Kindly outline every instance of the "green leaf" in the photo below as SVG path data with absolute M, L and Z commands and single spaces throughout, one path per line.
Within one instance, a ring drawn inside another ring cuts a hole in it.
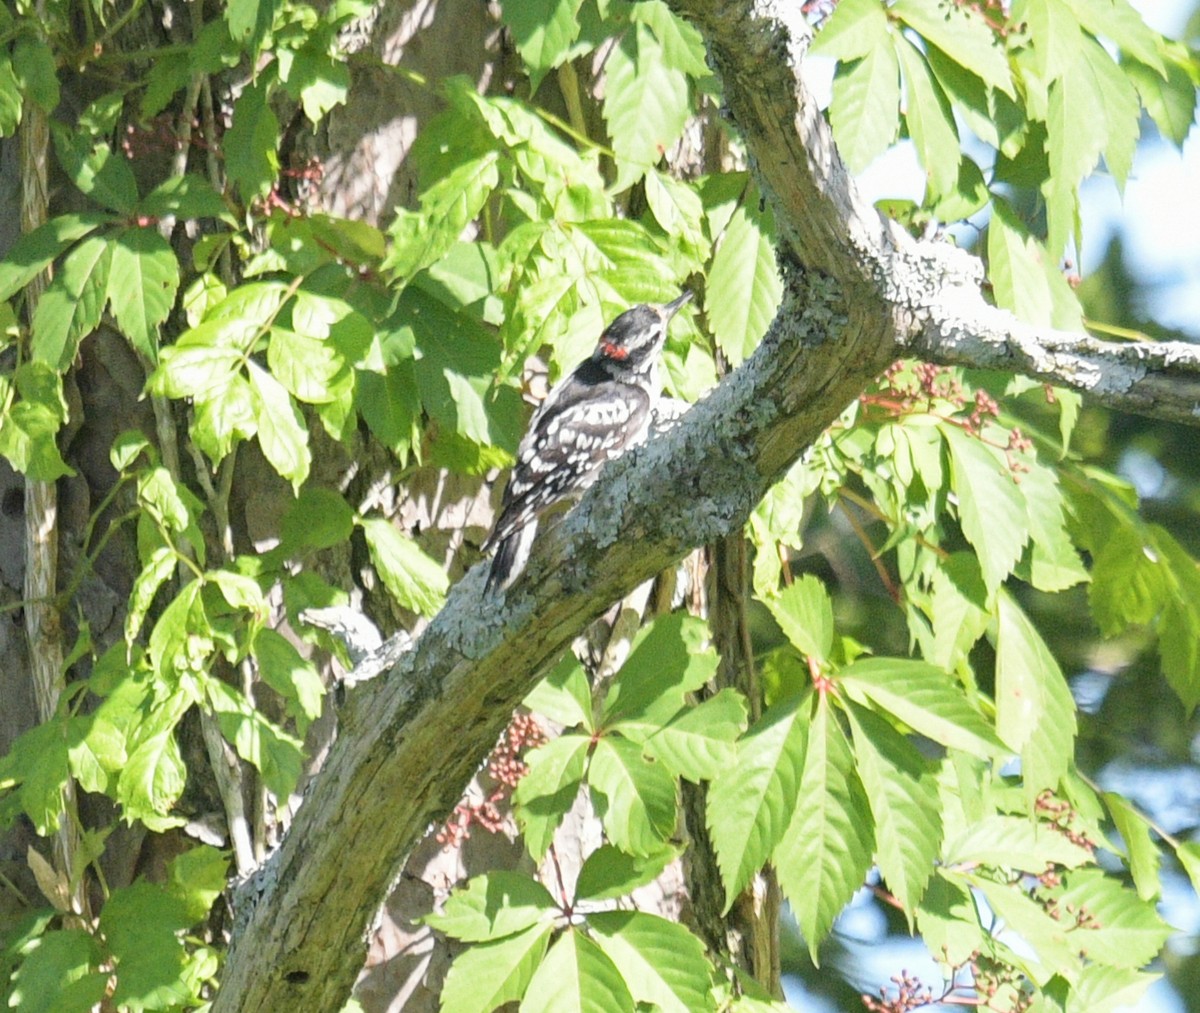
M 224 136 L 225 165 L 229 177 L 238 187 L 245 201 L 265 195 L 273 184 L 279 171 L 278 143 L 279 123 L 268 101 L 266 77 L 260 77 L 258 82 L 247 87 L 234 103 L 231 126 Z M 249 5 L 244 1 L 236 6 L 244 7 Z
M 907 88 L 905 119 L 918 157 L 925 171 L 929 191 L 939 197 L 953 193 L 957 187 L 961 157 L 958 133 L 949 101 L 935 78 L 923 53 L 905 38 L 896 45 Z
M 619 44 L 612 49 L 606 63 L 603 114 L 617 159 L 617 178 L 613 186 L 615 192 L 624 191 L 639 180 L 646 171 L 657 164 L 679 137 L 691 111 L 686 74 L 666 61 L 661 44 L 647 25 L 634 23 L 621 37 Z
M 828 660 L 833 647 L 833 619 L 832 602 L 821 581 L 813 575 L 805 575 L 764 602 L 791 643 L 802 653 L 819 661 Z
M 12 67 L 20 86 L 26 97 L 33 100 L 47 114 L 53 113 L 60 101 L 60 89 L 55 62 L 55 55 L 46 39 L 37 34 L 26 33 L 18 36 L 13 46 L 12 57 Z
M 255 418 L 257 422 L 259 444 L 267 460 L 280 475 L 291 482 L 294 490 L 298 490 L 308 476 L 312 459 L 308 441 L 308 433 L 303 418 L 284 387 L 269 373 L 252 361 L 247 361 L 248 376 L 254 399 Z
M 112 238 L 112 265 L 106 292 L 119 328 L 129 339 L 134 348 L 150 363 L 156 363 L 158 355 L 158 328 L 170 313 L 179 283 L 179 266 L 171 246 L 156 230 L 147 227 L 122 230 Z
M 1154 901 L 1162 894 L 1159 877 L 1160 854 L 1151 836 L 1148 822 L 1130 803 L 1115 793 L 1105 792 L 1101 796 L 1126 849 L 1130 872 L 1139 897 L 1142 901 Z
M 599 947 L 575 928 L 571 926 L 557 941 L 535 972 L 520 1007 L 522 1013 L 542 1013 L 547 1010 L 556 1013 L 634 1013 L 634 1001 L 619 970 Z M 443 1010 L 457 1009 L 446 1004 L 443 996 Z
M 638 1003 L 652 1004 L 664 1013 L 698 1013 L 716 1008 L 710 993 L 712 970 L 700 940 L 682 925 L 654 915 L 632 911 L 610 911 L 589 916 L 588 925 L 596 942 L 620 972 Z
M 695 782 L 714 779 L 735 765 L 737 753 L 735 742 L 746 726 L 747 712 L 744 698 L 735 690 L 726 686 L 713 697 L 694 707 L 687 709 L 667 725 L 657 729 L 653 726 L 646 729 L 650 734 L 641 743 L 646 754 L 662 763 L 674 774 Z M 627 726 L 621 722 L 615 729 L 628 733 Z
M 275 726 L 237 690 L 213 677 L 204 682 L 209 702 L 216 715 L 223 737 L 234 746 L 238 754 L 260 772 L 264 785 L 282 802 L 288 799 L 298 783 L 303 761 L 303 742 Z
M 742 204 L 733 214 L 725 229 L 708 273 L 708 281 L 705 293 L 705 313 L 717 343 L 733 366 L 740 364 L 757 346 L 778 309 L 782 294 L 782 285 L 778 272 L 772 239 L 773 223 L 767 212 L 759 213 Z
M 545 73 L 565 60 L 580 30 L 577 17 L 582 0 L 504 0 L 501 10 L 501 19 L 511 32 L 515 46 L 520 54 L 531 79 L 531 90 L 535 91 Z
M 590 744 L 589 736 L 566 734 L 526 754 L 525 760 L 530 769 L 519 782 L 513 796 L 515 811 L 531 856 L 539 862 L 552 840 L 554 832 L 574 803 L 581 783 Z
M 958 498 L 958 513 L 964 535 L 977 552 L 985 584 L 991 596 L 1012 571 L 1029 539 L 1026 508 L 1021 492 L 1008 467 L 1004 454 L 956 426 L 946 425 L 941 427 L 950 452 L 953 488 Z
M 790 698 L 769 708 L 739 743 L 737 763 L 712 782 L 709 790 L 706 820 L 712 838 L 726 892 L 726 911 L 730 908 L 751 879 L 764 864 L 783 835 L 795 805 L 804 757 L 811 697 Z
M 99 212 L 86 212 L 55 217 L 32 231 L 21 236 L 0 260 L 0 301 L 9 299 L 41 272 L 68 246 L 111 220 L 111 215 Z
M 919 903 L 934 869 L 942 836 L 941 814 L 937 788 L 930 773 L 928 763 L 915 748 L 887 722 L 870 711 L 850 704 L 847 711 L 851 724 L 856 767 L 866 793 L 877 830 L 875 837 L 877 862 L 889 889 L 896 898 L 911 926 Z
M 833 82 L 829 114 L 839 152 L 852 172 L 862 172 L 896 140 L 900 121 L 900 67 L 895 39 L 887 32 L 863 56 L 839 67 Z
M 682 849 L 676 846 L 668 846 L 644 856 L 631 855 L 609 844 L 605 844 L 588 856 L 580 870 L 575 891 L 575 900 L 602 900 L 626 897 L 639 887 L 654 881 L 668 865 L 680 857 Z
M 61 376 L 46 363 L 32 361 L 19 365 L 14 379 L 21 397 L 0 420 L 0 452 L 13 467 L 30 478 L 43 481 L 53 481 L 65 475 L 73 475 L 74 471 L 65 464 L 59 452 L 56 441 L 57 433 L 65 420 L 66 406 L 63 398 Z M 11 389 L 5 378 L 0 377 L 0 393 L 9 398 Z
M 20 123 L 22 108 L 22 98 L 20 86 L 13 68 L 11 58 L 6 54 L 0 54 L 0 137 L 9 137 L 14 135 Z
M 342 495 L 334 490 L 315 486 L 302 488 L 298 497 L 289 507 L 282 520 L 281 531 L 283 543 L 291 552 L 303 548 L 325 549 L 349 543 L 353 531 L 354 513 Z
M 631 22 L 646 24 L 651 27 L 662 48 L 663 56 L 666 63 L 694 78 L 703 78 L 712 76 L 707 64 L 705 43 L 699 31 L 689 22 L 678 16 L 661 0 L 646 0 L 635 5 L 628 11 Z
M 873 821 L 865 793 L 854 768 L 854 761 L 849 744 L 824 694 L 820 695 L 808 734 L 803 771 L 790 824 L 771 856 L 784 895 L 790 902 L 815 965 L 819 947 L 836 918 L 862 884 L 871 865 L 874 837 Z
M 1153 903 L 1138 899 L 1118 882 L 1097 869 L 1084 869 L 1072 873 L 1062 893 L 1057 899 L 1061 908 L 1088 912 L 1090 927 L 1075 928 L 1070 934 L 1071 942 L 1093 961 L 1121 968 L 1137 969 L 1155 958 L 1173 931 L 1159 916 Z
M 309 38 L 304 45 L 293 51 L 279 49 L 276 54 L 280 59 L 280 76 L 288 94 L 300 103 L 311 124 L 317 124 L 331 109 L 346 102 L 351 81 L 350 72 L 343 54 L 333 55 L 329 52 L 329 39 L 321 32 Z M 285 64 L 287 68 L 286 78 L 283 73 Z
M 1146 25 L 1142 17 L 1127 0 L 1066 0 L 1067 5 L 1085 30 L 1095 35 L 1108 38 L 1122 50 L 1152 68 L 1161 76 L 1165 76 L 1166 72 L 1159 50 L 1162 41 L 1160 36 Z
M 1039 875 L 1051 864 L 1073 868 L 1094 862 L 1090 850 L 1070 840 L 1054 826 L 1025 817 L 994 813 L 974 822 L 952 840 L 947 840 L 944 851 L 945 863 L 951 866 L 965 866 L 986 865 L 1018 870 Z
M 1011 96 L 1015 94 L 1003 44 L 978 10 L 945 1 L 931 4 L 926 0 L 898 0 L 889 11 L 958 64 L 976 74 L 990 86 Z
M 183 903 L 156 884 L 140 880 L 129 886 L 115 891 L 106 902 L 99 917 L 99 927 L 116 962 L 117 985 L 112 1003 L 127 1008 L 167 1009 L 187 1001 L 189 994 L 181 979 L 184 965 L 183 945 L 176 933 L 189 926 L 188 913 Z
M 405 536 L 387 520 L 380 518 L 360 518 L 357 522 L 363 530 L 374 566 L 391 594 L 404 607 L 423 615 L 431 616 L 442 607 L 448 587 L 448 578 L 441 566 L 423 552 L 412 539 Z
M 700 261 L 707 260 L 710 244 L 703 230 L 704 209 L 699 195 L 694 187 L 653 168 L 645 174 L 644 181 L 647 202 L 656 220 L 666 234 L 679 241 Z
M 569 729 L 581 725 L 589 732 L 593 730 L 591 693 L 587 678 L 581 664 L 572 652 L 567 652 L 559 662 L 526 697 L 523 703 L 529 709 L 545 716 Z
M 186 769 L 171 727 L 142 739 L 130 754 L 128 763 L 120 775 L 117 787 L 117 796 L 127 820 L 139 820 L 152 830 L 161 831 L 183 825 L 187 820 L 168 814 L 182 793 L 186 779 Z
M 616 847 L 637 855 L 647 855 L 657 852 L 676 827 L 676 781 L 664 765 L 647 760 L 637 746 L 625 740 L 606 737 L 597 742 L 589 763 L 587 780 L 594 804 L 609 838 Z
M 254 53 L 271 28 L 278 0 L 231 0 L 226 6 L 224 13 L 230 36 L 248 50 Z
M 93 967 L 99 964 L 101 958 L 95 938 L 83 929 L 65 929 L 45 933 L 27 944 L 26 952 L 15 973 L 11 986 L 5 993 L 9 1006 L 30 1013 L 64 1013 L 68 1010 L 89 1008 L 103 999 L 105 994 L 105 976 L 91 973 Z M 87 982 L 84 993 L 80 994 L 75 987 L 78 982 Z M 68 997 L 74 1000 L 75 1006 L 63 1002 Z M 92 994 L 99 982 L 99 994 Z
M 969 705 L 963 687 L 944 671 L 926 663 L 909 659 L 873 658 L 854 662 L 839 673 L 837 683 L 854 699 L 865 698 L 886 714 L 890 714 L 919 733 L 948 748 L 961 750 L 983 758 L 1006 755 L 1007 751 L 983 716 Z
M 1122 59 L 1122 68 L 1137 91 L 1139 98 L 1161 133 L 1181 148 L 1190 131 L 1195 116 L 1196 100 L 1196 86 L 1186 67 L 1186 61 L 1176 58 L 1173 51 L 1165 63 L 1165 77 L 1144 63 L 1132 58 Z
M 653 623 L 638 632 L 629 655 L 606 695 L 602 715 L 602 726 L 609 727 L 618 722 L 636 719 L 650 723 L 664 724 L 684 706 L 686 695 L 707 683 L 716 673 L 718 659 L 708 640 L 707 626 L 700 620 L 678 612 L 656 618 Z
M 229 870 L 229 858 L 227 854 L 211 846 L 201 845 L 177 855 L 170 863 L 166 888 L 169 895 L 182 906 L 183 916 L 187 925 L 195 925 L 207 917 L 214 903 L 226 889 Z
M 1054 470 L 1036 460 L 1027 472 L 1022 474 L 1020 490 L 1026 503 L 1029 527 L 1030 581 L 1039 591 L 1053 592 L 1064 590 L 1088 579 L 1088 574 L 1066 528 L 1063 494 Z
M 831 57 L 844 61 L 862 58 L 889 43 L 890 30 L 885 9 L 877 0 L 841 0 L 817 33 L 810 49 L 811 54 Z
M 1066 772 L 1074 754 L 1074 742 L 1077 726 L 1073 699 L 1056 661 L 1038 632 L 1009 595 L 1003 591 L 998 598 L 998 631 L 996 641 L 996 725 L 999 736 L 1014 750 L 1020 753 L 1026 798 L 1031 802 L 1044 789 L 1055 789 Z
M 552 928 L 551 924 L 541 923 L 503 939 L 471 946 L 456 957 L 445 978 L 440 999 L 440 1009 L 446 1013 L 488 1013 L 500 1006 L 520 999 L 525 993 L 536 970 L 543 962 Z
M 39 300 L 33 317 L 31 349 L 35 360 L 46 363 L 64 373 L 73 362 L 82 339 L 98 327 L 103 309 L 113 256 L 113 246 L 103 237 L 88 237 L 72 249 Z
M 1056 919 L 1047 911 L 1047 906 L 1029 897 L 1019 882 L 1001 884 L 981 875 L 969 874 L 959 878 L 983 896 L 995 919 L 1000 920 L 1004 932 L 1015 935 L 1019 941 L 1035 953 L 1038 964 L 1043 965 L 1039 977 L 1047 978 L 1056 973 L 1073 980 L 1080 970 L 1079 947 L 1070 939 L 1065 920 Z
M 310 660 L 304 659 L 293 645 L 274 629 L 262 628 L 255 636 L 252 650 L 261 679 L 285 700 L 285 712 L 296 721 L 299 732 L 303 734 L 311 721 L 315 721 L 321 714 L 325 688 L 319 673 Z
M 401 212 L 389 230 L 393 243 L 392 249 L 382 266 L 404 281 L 442 257 L 457 243 L 462 232 L 479 214 L 499 182 L 499 152 L 492 150 L 457 167 L 446 177 L 441 179 L 422 194 L 420 212 Z
M 1078 300 L 1043 246 L 1031 237 L 1006 202 L 996 197 L 993 202 L 993 214 L 988 227 L 988 250 L 989 272 L 997 304 L 1010 310 L 1022 320 L 1037 325 L 1051 325 L 1068 330 L 1083 330 Z
M 1068 1000 L 1067 1013 L 1111 1013 L 1144 1007 L 1143 997 L 1147 989 L 1159 980 L 1160 975 L 1096 964 L 1092 964 L 1084 968 L 1074 985 Z
M 51 129 L 57 156 L 65 173 L 79 189 L 106 208 L 124 214 L 131 214 L 138 201 L 137 185 L 132 170 L 123 156 L 113 153 L 107 143 L 94 144 L 88 133 L 70 131 L 65 125 L 54 122 Z
M 208 218 L 233 221 L 229 208 L 222 197 L 207 179 L 194 173 L 170 177 L 145 196 L 138 205 L 143 214 L 159 218 L 173 215 L 181 219 L 190 220 Z
M 1200 842 L 1186 842 L 1179 845 L 1175 851 L 1176 857 L 1180 863 L 1191 882 L 1194 890 L 1200 893 Z
M 442 911 L 429 914 L 422 921 L 453 939 L 472 943 L 492 941 L 524 931 L 540 923 L 547 923 L 558 910 L 553 898 L 542 884 L 521 873 L 499 870 L 472 878 L 465 888 L 456 889 L 446 900 Z
M 406 460 L 410 449 L 420 438 L 416 413 L 421 409 L 417 387 L 411 364 L 402 364 L 388 369 L 384 375 L 360 370 L 356 375 L 356 401 L 361 415 L 373 434 L 402 460 Z

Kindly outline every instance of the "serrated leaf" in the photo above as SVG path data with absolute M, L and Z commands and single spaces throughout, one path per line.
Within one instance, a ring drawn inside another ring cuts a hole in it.
M 699 31 L 689 22 L 678 16 L 661 0 L 649 0 L 638 3 L 629 10 L 629 17 L 632 22 L 646 24 L 651 27 L 662 48 L 664 61 L 694 78 L 708 77 L 711 73 L 707 65 L 705 43 Z
M 809 720 L 810 697 L 792 697 L 769 708 L 738 744 L 737 764 L 711 782 L 706 817 L 726 892 L 727 911 L 758 870 L 765 864 L 787 827 L 795 802 L 803 764 Z
M 325 688 L 320 676 L 312 662 L 302 657 L 296 647 L 275 630 L 263 628 L 255 636 L 252 651 L 260 678 L 284 699 L 286 713 L 297 722 L 298 731 L 303 735 L 309 723 L 320 717 Z
M 651 727 L 644 729 L 650 734 L 641 741 L 646 755 L 660 761 L 674 774 L 695 782 L 714 779 L 735 764 L 737 752 L 735 741 L 746 725 L 747 710 L 741 694 L 727 686 L 715 696 L 694 707 L 688 709 L 665 726 L 658 729 Z M 625 724 L 618 724 L 616 730 L 627 731 Z
M 607 843 L 588 856 L 580 870 L 575 889 L 575 900 L 597 900 L 614 899 L 627 896 L 639 887 L 655 880 L 667 866 L 681 856 L 682 848 L 669 846 L 645 856 L 631 855 Z
M 623 34 L 618 45 L 611 51 L 605 66 L 605 90 L 603 114 L 617 159 L 617 178 L 613 186 L 614 191 L 621 192 L 638 181 L 646 170 L 657 164 L 681 134 L 690 111 L 687 76 L 664 59 L 661 44 L 647 25 L 635 24 Z
M 753 213 L 744 205 L 735 210 L 725 229 L 709 270 L 705 298 L 705 313 L 717 343 L 732 365 L 739 365 L 756 347 L 776 313 L 783 292 L 770 235 L 774 226 L 767 213 Z
M 1160 979 L 1160 975 L 1096 964 L 1092 964 L 1084 968 L 1074 985 L 1067 1002 L 1066 1013 L 1111 1013 L 1144 1007 L 1142 1000 L 1147 989 Z
M 78 1002 L 87 998 L 73 990 L 77 982 L 100 982 L 99 994 L 90 996 L 91 1001 L 72 1007 L 76 1009 L 89 1008 L 104 997 L 104 976 L 88 973 L 101 959 L 98 945 L 92 934 L 81 929 L 63 929 L 44 933 L 27 944 L 26 952 L 15 972 L 12 983 L 6 994 L 9 1006 L 38 1013 L 51 1013 L 55 1010 L 73 1008 L 57 1005 L 67 996 Z
M 124 156 L 114 153 L 107 143 L 94 144 L 92 137 L 85 132 L 70 130 L 64 125 L 52 120 L 51 131 L 57 156 L 64 171 L 78 189 L 106 208 L 124 214 L 132 212 L 138 200 L 137 184 L 132 170 Z
M 593 730 L 591 693 L 587 678 L 582 666 L 573 653 L 567 652 L 560 661 L 524 699 L 524 706 L 568 728 L 581 725 L 589 732 Z
M 886 43 L 890 32 L 884 7 L 875 0 L 841 0 L 817 33 L 810 49 L 811 54 L 831 57 L 846 61 L 864 57 Z
M 1123 59 L 1122 67 L 1137 91 L 1142 103 L 1162 134 L 1181 148 L 1190 131 L 1195 116 L 1196 100 L 1196 86 L 1184 65 L 1178 59 L 1170 58 L 1165 62 L 1165 77 L 1150 67 L 1135 59 Z
M 536 860 L 540 860 L 551 842 L 554 832 L 575 801 L 582 780 L 590 744 L 588 736 L 567 734 L 535 749 L 524 757 L 529 769 L 519 782 L 513 796 L 515 811 L 531 856 Z
M 1088 579 L 1088 574 L 1066 529 L 1063 494 L 1054 471 L 1038 460 L 1022 475 L 1021 490 L 1026 504 L 1030 535 L 1030 581 L 1039 591 L 1054 592 L 1064 590 Z
M 898 0 L 890 9 L 890 13 L 908 25 L 961 66 L 969 69 L 983 79 L 989 86 L 1012 96 L 1014 91 L 1004 46 L 982 15 L 977 10 L 944 0 L 931 4 L 926 0 Z
M 962 155 L 953 113 L 947 98 L 934 76 L 924 55 L 908 40 L 901 38 L 896 47 L 906 86 L 905 120 L 919 159 L 924 169 L 929 193 L 939 197 L 953 193 L 957 185 Z
M 861 57 L 840 67 L 833 81 L 829 115 L 840 154 L 851 172 L 862 172 L 895 141 L 899 130 L 901 86 L 897 42 L 886 32 L 875 46 Z
M 545 73 L 566 59 L 579 32 L 578 12 L 583 0 L 505 0 L 501 8 L 501 19 L 512 33 L 514 43 L 524 62 L 532 82 L 531 88 L 535 91 Z
M 1173 930 L 1161 919 L 1152 903 L 1140 900 L 1116 880 L 1095 869 L 1084 869 L 1071 874 L 1062 893 L 1057 899 L 1061 908 L 1087 912 L 1089 919 L 1085 924 L 1092 927 L 1078 927 L 1070 932 L 1070 941 L 1093 961 L 1117 967 L 1134 969 L 1145 965 L 1156 957 Z
M 499 152 L 492 150 L 456 167 L 448 176 L 440 180 L 421 195 L 421 211 L 400 213 L 389 231 L 394 243 L 382 266 L 404 281 L 441 257 L 458 241 L 463 230 L 477 217 L 499 182 Z
M 707 683 L 716 673 L 718 659 L 708 640 L 707 627 L 702 621 L 679 612 L 656 618 L 653 623 L 638 632 L 629 655 L 605 696 L 601 722 L 606 727 L 620 721 L 636 719 L 646 722 L 664 724 L 684 706 L 686 695 Z
M 945 863 L 952 866 L 992 865 L 1040 875 L 1050 863 L 1072 868 L 1091 863 L 1094 859 L 1091 851 L 1073 842 L 1055 828 L 1044 822 L 1030 820 L 1026 817 L 994 813 L 974 822 L 952 840 L 946 840 L 944 852 Z
M 312 460 L 307 431 L 303 418 L 284 387 L 269 373 L 251 359 L 246 364 L 249 380 L 253 393 L 259 443 L 264 456 L 280 476 L 289 480 L 294 490 L 298 490 L 308 476 Z
M 1147 820 L 1122 797 L 1112 792 L 1104 792 L 1101 796 L 1126 849 L 1129 869 L 1139 898 L 1144 901 L 1155 901 L 1162 892 L 1159 877 L 1160 854 L 1151 837 Z
M 1007 750 L 984 717 L 970 706 L 962 686 L 944 671 L 926 663 L 909 659 L 873 658 L 856 661 L 838 673 L 837 683 L 855 698 L 870 700 L 878 709 L 895 717 L 916 731 L 948 748 L 961 750 L 985 758 L 1006 754 Z
M 764 600 L 765 604 L 788 639 L 801 653 L 819 660 L 827 660 L 833 648 L 833 619 L 832 602 L 821 581 L 811 574 L 806 574 L 775 595 Z
M 473 943 L 497 940 L 526 930 L 542 922 L 549 922 L 549 916 L 559 911 L 553 898 L 542 884 L 521 873 L 499 870 L 471 878 L 466 887 L 455 890 L 445 902 L 442 911 L 429 914 L 422 921 L 453 939 Z
M 521 1013 L 541 1013 L 552 1010 L 556 1013 L 634 1013 L 634 1001 L 619 970 L 598 946 L 572 926 L 559 938 L 535 972 L 520 1007 Z M 442 1008 L 448 1012 L 453 1009 L 444 1003 Z
M 1008 205 L 1000 200 L 995 200 L 987 237 L 989 277 L 992 281 L 995 298 L 998 305 L 1011 311 L 1025 322 L 1037 325 L 1050 325 L 1053 314 L 1053 302 L 1044 264 L 1047 257 L 1044 249 L 1029 236 Z
M 34 359 L 48 364 L 60 372 L 66 371 L 73 362 L 81 341 L 100 324 L 113 254 L 113 245 L 104 237 L 90 235 L 72 249 L 39 300 L 33 317 L 31 347 Z
M 1033 625 L 1008 594 L 1002 591 L 998 599 L 998 629 L 996 643 L 996 725 L 999 736 L 1021 756 L 1023 781 L 1026 797 L 1030 802 L 1044 789 L 1055 789 L 1066 772 L 1074 753 L 1074 741 L 1077 728 L 1074 701 L 1055 659 Z
M 1159 51 L 1161 37 L 1146 24 L 1142 17 L 1127 0 L 1067 0 L 1067 4 L 1083 28 L 1095 35 L 1106 37 L 1119 46 L 1121 50 L 1135 57 L 1161 75 L 1165 75 L 1165 69 Z
M 520 999 L 545 955 L 552 927 L 548 924 L 539 924 L 507 938 L 472 946 L 456 957 L 447 974 L 440 997 L 440 1009 L 449 1013 L 488 1013 L 498 1007 Z
M 12 49 L 12 68 L 23 92 L 48 114 L 54 112 L 59 103 L 60 89 L 56 68 L 55 54 L 47 40 L 38 34 L 28 32 L 18 35 Z
M 646 913 L 614 910 L 589 916 L 588 925 L 597 943 L 621 973 L 633 996 L 640 1003 L 652 1004 L 664 1013 L 701 1013 L 715 1008 L 710 992 L 712 968 L 706 957 L 703 943 L 683 925 Z
M 856 768 L 866 793 L 877 830 L 875 849 L 880 871 L 911 925 L 937 860 L 942 834 L 940 802 L 927 762 L 916 749 L 886 721 L 866 709 L 850 704 L 847 710 L 851 724 Z
M 206 918 L 213 904 L 226 888 L 229 869 L 229 857 L 215 847 L 200 845 L 178 855 L 170 862 L 166 892 L 182 906 L 183 916 L 189 925 L 194 925 Z
M 274 183 L 279 170 L 279 123 L 268 101 L 266 78 L 261 79 L 247 87 L 234 103 L 231 126 L 223 138 L 226 171 L 239 190 L 245 202 L 264 195 Z
M 1038 963 L 1044 967 L 1043 977 L 1057 973 L 1072 980 L 1078 973 L 1081 965 L 1078 948 L 1070 939 L 1065 921 L 1057 920 L 1050 915 L 1045 905 L 1029 897 L 1019 882 L 1001 884 L 979 875 L 969 874 L 961 878 L 983 896 L 995 919 L 999 919 L 1004 932 L 1014 934 L 1035 953 Z
M 989 594 L 994 594 L 1016 565 L 1029 538 L 1027 515 L 1024 500 L 1002 453 L 987 445 L 979 438 L 968 434 L 956 426 L 946 425 L 941 428 L 950 452 L 953 487 L 958 499 L 958 514 L 964 535 L 975 549 Z
M 616 847 L 634 854 L 645 855 L 657 852 L 676 827 L 676 781 L 664 765 L 646 759 L 634 743 L 606 736 L 598 741 L 590 758 L 587 779 L 593 802 L 609 838 Z
M 363 531 L 375 567 L 390 592 L 402 606 L 424 615 L 433 615 L 442 607 L 448 587 L 448 578 L 444 570 L 420 549 L 414 541 L 404 535 L 388 521 L 381 518 L 360 518 L 358 522 Z
M 126 819 L 131 821 L 137 819 L 152 830 L 161 831 L 182 825 L 187 820 L 168 814 L 182 793 L 186 779 L 186 769 L 171 727 L 144 738 L 130 754 L 128 762 L 118 778 L 117 796 Z
M 951 965 L 957 965 L 981 949 L 986 935 L 979 923 L 979 915 L 971 894 L 957 881 L 948 880 L 944 874 L 934 872 L 917 912 L 917 926 L 928 949 Z
M 110 215 L 97 211 L 58 216 L 19 238 L 0 260 L 0 300 L 8 300 L 45 268 L 69 245 L 112 219 Z
M 238 691 L 216 679 L 208 679 L 205 684 L 209 702 L 216 715 L 223 737 L 234 746 L 239 756 L 260 771 L 263 784 L 281 801 L 288 799 L 295 788 L 301 773 L 303 757 L 303 743 L 273 724 Z
M 837 916 L 861 886 L 870 867 L 874 841 L 874 827 L 868 802 L 858 777 L 850 747 L 825 695 L 821 694 L 808 732 L 803 771 L 790 824 L 771 855 L 783 893 L 791 905 L 815 965 L 818 961 L 818 949 Z
M 141 213 L 156 217 L 174 215 L 182 219 L 214 218 L 232 221 L 230 210 L 222 197 L 206 178 L 193 173 L 170 177 L 145 196 L 139 203 Z
M 1186 842 L 1178 845 L 1175 850 L 1175 854 L 1197 893 L 1200 894 L 1200 843 L 1194 842 Z
M 139 354 L 152 365 L 158 359 L 158 328 L 171 311 L 180 279 L 178 262 L 170 245 L 155 229 L 147 228 L 124 229 L 112 238 L 112 260 L 106 295 L 119 327 Z

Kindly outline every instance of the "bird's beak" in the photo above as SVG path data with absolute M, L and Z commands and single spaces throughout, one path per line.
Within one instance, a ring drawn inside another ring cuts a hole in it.
M 662 315 L 664 322 L 669 322 L 679 309 L 687 303 L 693 298 L 693 294 L 689 291 L 685 290 L 679 297 L 663 306 L 660 311 Z

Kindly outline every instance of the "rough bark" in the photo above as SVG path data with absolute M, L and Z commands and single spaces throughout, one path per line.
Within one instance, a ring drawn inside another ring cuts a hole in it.
M 389 674 L 351 693 L 336 744 L 278 852 L 239 899 L 238 925 L 214 1010 L 340 1009 L 363 962 L 365 934 L 403 859 L 434 821 L 451 808 L 518 702 L 587 622 L 612 602 L 690 550 L 737 528 L 772 482 L 892 358 L 909 351 L 949 362 L 987 327 L 993 354 L 1055 382 L 1087 390 L 1088 377 L 1033 349 L 1062 346 L 1062 336 L 1034 332 L 984 304 L 977 261 L 942 244 L 917 243 L 860 200 L 835 151 L 827 125 L 798 73 L 807 31 L 795 0 L 670 0 L 706 36 L 732 118 L 743 137 L 781 228 L 786 293 L 780 312 L 759 350 L 674 428 L 611 467 L 574 512 L 543 538 L 523 579 L 501 600 L 484 599 L 480 568 L 465 577 L 410 653 Z M 1115 403 L 1149 410 L 1168 400 L 1159 389 L 1149 398 L 1144 374 L 1136 397 Z M 1095 342 L 1077 345 L 1075 352 L 1111 360 L 1114 350 Z M 1196 376 L 1195 360 L 1175 349 L 1171 368 Z

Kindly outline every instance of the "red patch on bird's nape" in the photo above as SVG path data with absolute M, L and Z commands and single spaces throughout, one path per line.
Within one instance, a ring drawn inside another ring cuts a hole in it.
M 628 349 L 614 344 L 607 341 L 601 343 L 601 351 L 604 356 L 614 360 L 622 361 L 628 358 L 629 353 Z

